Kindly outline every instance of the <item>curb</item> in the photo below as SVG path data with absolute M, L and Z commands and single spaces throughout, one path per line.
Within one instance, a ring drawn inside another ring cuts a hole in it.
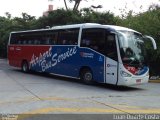
M 160 79 L 158 80 L 149 80 L 150 83 L 160 83 Z

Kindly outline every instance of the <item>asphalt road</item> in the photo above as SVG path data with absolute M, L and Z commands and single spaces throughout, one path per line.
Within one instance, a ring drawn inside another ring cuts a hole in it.
M 45 114 L 56 113 L 60 114 L 65 113 L 72 113 L 77 114 L 81 113 L 88 114 L 115 114 L 119 113 L 126 114 L 124 113 L 131 114 L 137 114 L 141 113 L 146 114 L 151 114 L 155 113 L 160 114 L 160 92 L 159 83 L 150 83 L 142 85 L 130 87 L 119 87 L 108 85 L 97 84 L 93 85 L 87 85 L 83 84 L 80 80 L 71 79 L 44 74 L 36 73 L 31 73 L 27 74 L 22 72 L 18 69 L 8 66 L 7 61 L 0 59 L 0 113 L 3 114 Z

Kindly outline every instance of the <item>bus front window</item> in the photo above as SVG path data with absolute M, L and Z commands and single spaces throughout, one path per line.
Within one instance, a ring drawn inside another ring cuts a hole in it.
M 146 65 L 145 56 L 146 56 L 145 51 L 143 39 L 143 36 L 140 34 L 134 32 L 128 31 L 120 31 L 119 34 L 120 51 L 120 52 L 122 60 L 123 63 L 125 67 L 131 67 L 135 69 L 134 72 L 132 71 L 133 74 L 137 69 L 139 69 Z

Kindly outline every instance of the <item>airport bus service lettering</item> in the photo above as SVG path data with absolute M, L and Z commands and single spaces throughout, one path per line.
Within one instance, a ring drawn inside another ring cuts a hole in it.
M 37 65 L 37 63 L 40 67 L 41 66 L 43 72 L 50 68 L 55 66 L 59 63 L 71 57 L 77 53 L 77 48 L 76 46 L 72 48 L 68 48 L 67 51 L 63 52 L 65 53 L 57 54 L 59 53 L 52 54 L 52 47 L 50 47 L 48 51 L 47 51 L 42 54 L 41 52 L 39 55 L 39 57 L 38 57 L 33 54 L 30 62 L 30 67 L 33 67 Z M 46 58 L 52 58 L 50 59 L 46 60 L 48 59 Z

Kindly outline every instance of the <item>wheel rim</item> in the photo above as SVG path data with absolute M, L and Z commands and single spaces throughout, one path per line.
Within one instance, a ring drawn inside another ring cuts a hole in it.
M 27 64 L 25 62 L 23 65 L 23 71 L 26 72 L 27 70 Z
M 90 72 L 86 72 L 88 73 L 85 73 L 84 78 L 86 81 L 91 81 L 92 79 L 92 74 Z

